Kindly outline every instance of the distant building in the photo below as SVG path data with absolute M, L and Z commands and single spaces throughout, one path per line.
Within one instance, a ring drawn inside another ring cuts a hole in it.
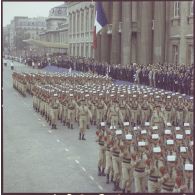
M 68 45 L 67 47 L 68 41 L 68 14 L 67 7 L 66 3 L 65 3 L 61 5 L 53 8 L 49 11 L 49 16 L 46 20 L 46 26 L 47 26 L 46 30 L 42 32 L 39 34 L 40 38 L 41 41 L 46 42 L 51 42 L 49 43 L 45 43 L 44 49 L 45 47 L 45 53 L 68 53 Z
M 69 23 L 69 53 L 72 57 L 73 56 L 94 57 L 94 50 L 92 46 L 93 38 L 93 32 L 95 16 L 95 3 L 91 1 L 85 2 L 68 2 Z
M 25 50 L 19 47 L 17 46 L 22 44 L 22 39 L 38 39 L 39 37 L 39 33 L 44 30 L 46 29 L 46 22 L 44 17 L 30 18 L 21 16 L 17 16 L 12 20 L 10 25 L 8 25 L 9 29 L 9 33 L 8 31 L 9 37 L 8 46 L 11 53 L 17 55 L 24 55 Z

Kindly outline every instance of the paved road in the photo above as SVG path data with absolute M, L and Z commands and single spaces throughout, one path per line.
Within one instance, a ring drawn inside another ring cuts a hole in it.
M 32 107 L 32 97 L 29 95 L 24 98 L 12 87 L 12 80 L 11 76 L 12 72 L 9 67 L 3 67 L 3 169 L 3 182 L 4 192 L 44 192 L 48 193 L 57 192 L 112 192 L 113 185 L 105 183 L 106 178 L 97 176 L 98 145 L 95 141 L 95 133 L 96 129 L 94 127 L 89 130 L 87 130 L 86 141 L 78 141 L 78 125 L 72 130 L 67 129 L 59 123 L 57 130 L 50 130 L 49 126 L 41 116 L 37 113 L 35 113 Z M 15 63 L 15 68 L 19 71 L 37 71 L 18 63 Z

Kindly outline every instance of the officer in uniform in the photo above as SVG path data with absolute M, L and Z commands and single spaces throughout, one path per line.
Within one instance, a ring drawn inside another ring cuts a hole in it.
M 121 164 L 119 156 L 121 148 L 120 149 L 122 142 L 122 130 L 116 130 L 116 135 L 114 139 L 114 142 L 111 148 L 112 156 L 113 170 L 114 174 L 113 183 L 114 181 L 114 186 L 113 191 L 116 191 L 121 190 L 119 186 L 121 174 Z
M 99 145 L 99 153 L 98 168 L 98 176 L 106 176 L 105 173 L 106 158 L 105 151 L 106 148 L 105 143 L 105 139 L 106 135 L 105 128 L 106 128 L 105 126 L 105 122 L 101 122 L 101 128 L 97 131 L 96 132 L 97 137 L 98 137 L 97 141 Z
M 151 157 L 150 168 L 149 172 L 148 185 L 148 192 L 151 193 L 159 193 L 160 191 L 160 186 L 158 182 L 158 181 L 162 176 L 161 172 L 160 171 L 161 167 L 164 167 L 164 159 L 162 157 L 161 152 L 161 147 L 159 146 L 155 146 L 152 148 L 153 152 L 153 153 Z
M 104 119 L 104 110 L 107 110 L 107 107 L 102 98 L 102 95 L 104 94 L 99 94 L 99 96 L 100 98 L 96 107 L 97 119 L 96 117 L 97 126 L 98 128 L 100 124 Z
M 184 111 L 183 100 L 182 96 L 179 96 L 178 99 L 178 104 L 176 110 L 176 124 L 182 127 L 184 122 Z
M 55 93 L 52 100 L 51 105 L 51 121 L 52 129 L 56 129 L 56 125 L 58 117 L 59 102 L 58 98 L 58 94 Z
M 159 179 L 159 181 L 161 184 L 162 185 L 161 192 L 165 193 L 169 193 L 173 192 L 175 184 L 176 174 L 177 173 L 176 170 L 176 164 L 177 160 L 175 155 L 167 155 L 167 165 L 166 163 L 167 170 L 165 174 L 164 173 L 163 177 Z
M 144 100 L 141 106 L 141 121 L 142 127 L 145 123 L 145 122 L 149 121 L 150 109 L 149 104 L 148 106 L 147 97 L 149 96 L 145 95 L 144 96 Z
M 133 144 L 133 138 L 132 134 L 126 134 L 125 136 L 124 147 L 120 155 L 120 156 L 122 159 L 122 189 L 123 193 L 130 193 L 131 191 L 131 187 L 133 180 L 133 172 L 131 162 L 131 157 L 133 153 L 135 153 L 134 147 Z
M 170 123 L 172 120 L 171 116 L 172 118 L 172 105 L 170 99 L 171 101 L 171 96 L 167 96 L 167 99 L 166 104 L 164 110 L 165 119 L 165 123 L 169 123 L 168 122 Z
M 137 101 L 136 102 L 137 95 L 133 95 L 133 102 L 131 106 L 131 126 L 133 126 L 133 127 L 137 125 L 138 115 L 139 109 Z
M 147 143 L 144 141 L 138 141 L 138 152 L 133 159 L 134 174 L 135 190 L 136 194 L 138 192 L 142 192 L 142 193 L 146 192 L 146 169 L 147 171 L 146 162 L 147 158 L 148 160 L 147 154 L 145 150 L 146 150 L 145 148 Z
M 74 96 L 73 98 L 73 94 L 70 94 L 70 98 L 67 105 L 68 111 L 68 117 L 67 115 L 68 123 L 68 127 L 72 129 L 73 129 L 73 125 L 75 121 L 75 114 L 76 110 L 75 112 L 76 107 L 75 102 L 73 100 Z
M 82 104 L 79 106 L 77 105 L 79 120 L 80 133 L 79 134 L 79 140 L 86 140 L 85 137 L 84 137 L 87 126 L 87 122 L 88 116 L 89 115 L 91 120 L 92 116 L 92 115 L 90 111 L 86 105 L 85 104 L 85 99 L 81 99 L 80 103 Z

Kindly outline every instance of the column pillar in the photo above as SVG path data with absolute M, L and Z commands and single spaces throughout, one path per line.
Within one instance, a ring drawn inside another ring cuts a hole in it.
M 101 38 L 101 62 L 109 62 L 109 54 L 110 50 L 109 45 L 109 41 L 107 31 L 107 26 L 106 26 L 100 31 L 102 31 Z M 110 20 L 109 19 L 109 13 L 110 9 L 109 11 L 110 3 L 112 2 L 108 2 L 109 1 L 105 2 L 102 2 L 102 6 L 107 19 L 109 25 Z
M 113 10 L 112 25 L 112 40 L 111 57 L 111 63 L 114 64 L 119 64 L 120 62 L 120 37 L 118 29 L 119 30 L 120 15 L 121 9 L 120 10 L 121 6 L 121 2 L 116 2 L 118 1 L 114 2 L 113 3 L 113 8 L 112 12 Z
M 124 65 L 130 63 L 131 53 L 131 9 L 132 3 L 130 2 L 122 2 L 122 22 L 121 39 L 121 63 Z
M 144 2 L 139 2 L 140 6 L 141 5 L 139 9 L 140 9 L 141 20 L 140 23 L 140 31 L 138 34 L 138 56 L 137 60 L 139 64 L 147 64 L 152 63 L 152 33 L 153 35 L 152 28 L 152 5 L 153 5 L 151 1 Z
M 165 33 L 166 35 L 165 26 L 165 2 L 161 1 L 162 2 L 158 1 L 160 2 L 155 1 L 154 4 L 154 34 L 153 51 L 153 63 L 156 63 L 161 62 L 159 63 L 164 63 L 165 59 Z

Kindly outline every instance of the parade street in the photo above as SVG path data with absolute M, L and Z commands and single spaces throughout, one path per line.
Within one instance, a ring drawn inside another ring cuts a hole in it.
M 112 192 L 113 185 L 105 182 L 106 178 L 97 176 L 98 145 L 96 141 L 95 126 L 86 132 L 86 141 L 78 141 L 78 125 L 72 130 L 68 129 L 58 122 L 57 126 L 58 130 L 51 130 L 51 128 L 42 116 L 34 111 L 32 105 L 32 97 L 28 94 L 26 98 L 22 96 L 12 87 L 12 71 L 9 65 L 3 68 L 3 169 L 3 184 L 4 192 L 8 193 L 15 192 L 15 193 L 22 192 L 76 192 Z M 14 62 L 14 68 L 18 71 L 28 71 L 30 72 L 37 71 L 16 62 Z

